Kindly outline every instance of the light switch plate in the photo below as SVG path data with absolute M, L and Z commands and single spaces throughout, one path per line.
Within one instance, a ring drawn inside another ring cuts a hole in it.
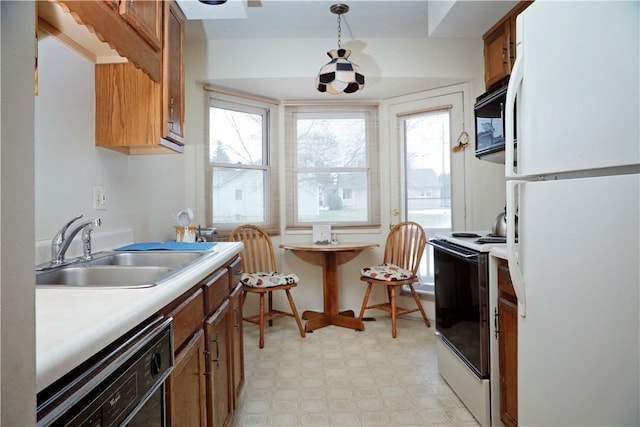
M 107 210 L 106 199 L 106 189 L 104 185 L 93 185 L 93 210 Z

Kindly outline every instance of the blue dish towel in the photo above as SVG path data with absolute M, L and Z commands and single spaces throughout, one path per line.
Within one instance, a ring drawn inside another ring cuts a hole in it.
M 191 251 L 203 251 L 208 250 L 215 246 L 216 242 L 178 242 L 171 240 L 164 242 L 145 242 L 132 244 L 114 249 L 117 251 L 139 251 L 162 250 Z

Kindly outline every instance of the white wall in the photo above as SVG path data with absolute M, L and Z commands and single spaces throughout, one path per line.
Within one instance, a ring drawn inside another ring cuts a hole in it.
M 1 135 L 1 202 L 0 265 L 1 269 L 0 292 L 0 387 L 1 413 L 0 424 L 6 426 L 34 426 L 36 421 L 35 366 L 35 299 L 33 266 L 34 254 L 32 241 L 34 237 L 33 222 L 34 166 L 33 162 L 34 140 L 33 122 L 34 112 L 33 94 L 35 14 L 34 2 L 17 2 L 1 1 L 0 5 L 1 21 L 1 76 L 2 80 Z
M 158 241 L 173 238 L 173 223 L 172 214 L 186 207 L 184 187 L 184 156 L 178 155 L 128 156 L 115 151 L 95 146 L 95 103 L 94 64 L 62 44 L 54 37 L 42 33 L 38 44 L 39 76 L 39 93 L 36 100 L 35 136 L 36 140 L 35 161 L 35 240 L 41 241 L 39 247 L 45 247 L 64 222 L 79 213 L 84 214 L 85 218 L 102 217 L 102 226 L 94 232 L 94 250 L 107 249 L 113 246 L 100 247 L 100 238 L 106 233 L 126 229 L 134 230 L 133 239 L 140 241 L 149 240 Z M 107 210 L 93 210 L 93 184 L 105 185 L 107 197 Z M 37 252 L 37 262 L 45 262 L 49 255 L 46 250 Z M 73 256 L 80 251 L 79 242 L 75 242 L 68 254 Z

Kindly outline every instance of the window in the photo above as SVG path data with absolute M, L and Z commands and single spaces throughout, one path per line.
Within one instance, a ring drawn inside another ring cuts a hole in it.
M 442 108 L 435 108 L 425 112 L 407 115 L 400 118 L 401 135 L 404 147 L 404 166 L 405 178 L 404 193 L 407 219 L 421 224 L 429 237 L 439 232 L 451 230 L 451 211 L 450 110 L 449 106 Z M 434 274 L 433 254 L 431 248 L 427 247 L 419 268 L 420 284 L 416 286 L 416 290 L 424 292 L 433 292 Z
M 309 227 L 313 224 L 328 223 L 335 227 L 346 226 L 380 226 L 379 191 L 371 191 L 378 188 L 378 148 L 377 137 L 378 131 L 377 106 L 367 105 L 356 106 L 316 105 L 285 106 L 287 180 L 287 227 Z
M 238 225 L 248 223 L 258 225 L 272 232 L 277 232 L 278 228 L 277 203 L 276 190 L 270 152 L 271 123 L 274 105 L 217 93 L 210 95 L 207 154 L 208 163 L 206 187 L 207 202 L 206 207 L 207 220 L 218 228 L 223 235 Z

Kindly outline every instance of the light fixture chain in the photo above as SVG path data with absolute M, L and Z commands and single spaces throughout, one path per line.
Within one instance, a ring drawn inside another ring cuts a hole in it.
M 341 14 L 338 14 L 337 22 L 338 24 L 338 47 L 340 50 L 341 46 Z

